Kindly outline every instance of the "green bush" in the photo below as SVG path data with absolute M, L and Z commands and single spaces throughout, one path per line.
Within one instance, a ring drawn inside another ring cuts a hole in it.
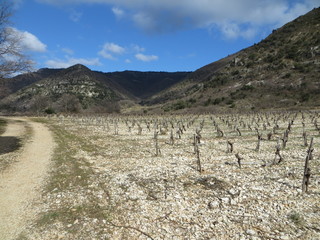
M 304 221 L 304 219 L 302 215 L 294 211 L 292 212 L 288 215 L 288 219 L 294 223 L 294 224 L 299 225 L 303 225 Z
M 231 105 L 235 102 L 234 101 L 233 99 L 229 99 L 226 103 L 226 104 Z
M 186 103 L 183 101 L 181 100 L 176 103 L 172 105 L 172 107 L 174 110 L 178 110 L 183 109 L 187 107 Z
M 284 79 L 289 78 L 291 77 L 291 73 L 286 73 L 282 78 Z
M 187 101 L 192 104 L 193 104 L 197 102 L 197 100 L 193 98 L 191 98 Z
M 309 93 L 303 93 L 301 96 L 301 102 L 305 102 L 309 100 L 311 96 L 310 95 Z
M 246 85 L 242 86 L 240 90 L 246 91 L 250 91 L 254 90 L 254 87 L 251 85 Z
M 239 74 L 239 70 L 236 70 L 231 73 L 233 76 L 234 76 Z
M 251 61 L 250 61 L 246 64 L 246 68 L 249 68 L 253 66 L 255 64 Z
M 223 103 L 224 98 L 216 98 L 213 102 L 214 105 L 217 105 L 221 103 L 222 101 Z
M 209 106 L 211 104 L 212 100 L 211 98 L 210 98 L 206 100 L 203 105 L 205 106 Z
M 55 113 L 54 109 L 50 108 L 47 108 L 43 111 L 47 114 L 55 114 Z
M 306 73 L 310 72 L 310 68 L 309 65 L 307 65 L 300 63 L 295 63 L 294 66 L 296 70 L 302 73 Z
M 247 57 L 251 60 L 255 60 L 256 56 L 256 54 L 254 53 L 252 53 Z
M 269 63 L 273 63 L 275 61 L 275 57 L 273 55 L 269 54 L 264 58 L 265 63 L 266 62 Z

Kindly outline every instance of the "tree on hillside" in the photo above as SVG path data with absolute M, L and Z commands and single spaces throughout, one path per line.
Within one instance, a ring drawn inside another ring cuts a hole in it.
M 59 112 L 70 113 L 76 113 L 80 112 L 82 108 L 79 100 L 75 95 L 64 93 L 59 100 L 55 103 L 54 108 L 55 109 Z
M 10 18 L 12 15 L 12 4 L 7 0 L 1 0 L 0 3 L 0 78 L 8 77 L 16 73 L 23 72 L 30 70 L 32 65 L 32 61 L 28 59 L 26 55 L 23 53 L 23 49 L 21 45 L 21 37 L 14 29 L 10 27 Z

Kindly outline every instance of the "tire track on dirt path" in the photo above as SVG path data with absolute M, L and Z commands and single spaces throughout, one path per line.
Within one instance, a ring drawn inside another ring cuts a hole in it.
M 24 229 L 28 222 L 28 221 L 32 220 L 36 213 L 36 209 L 32 208 L 32 203 L 41 197 L 41 186 L 43 186 L 44 180 L 47 175 L 54 147 L 54 142 L 52 134 L 47 127 L 40 123 L 34 122 L 27 119 L 17 119 L 23 121 L 21 124 L 27 123 L 32 129 L 32 137 L 25 145 L 18 158 L 18 161 L 8 168 L 7 170 L 0 174 L 0 239 L 5 239 L 7 240 L 16 238 Z M 15 130 L 15 127 L 21 129 L 21 125 L 16 122 L 12 124 L 10 120 L 7 128 L 13 133 L 22 133 L 18 130 Z

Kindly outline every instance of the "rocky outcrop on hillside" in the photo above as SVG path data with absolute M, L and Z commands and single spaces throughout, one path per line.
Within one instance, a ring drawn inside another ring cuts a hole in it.
M 2 109 L 9 111 L 23 112 L 27 111 L 36 112 L 41 112 L 46 111 L 53 112 L 68 111 L 75 112 L 97 106 L 105 105 L 122 99 L 121 94 L 116 92 L 116 91 L 96 80 L 90 69 L 80 65 L 76 65 L 67 69 L 62 70 L 55 74 L 24 88 L 2 100 Z

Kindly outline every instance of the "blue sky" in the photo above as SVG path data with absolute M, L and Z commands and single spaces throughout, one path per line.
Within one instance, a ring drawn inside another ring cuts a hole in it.
M 23 46 L 26 52 L 34 61 L 36 69 L 45 67 L 54 68 L 68 67 L 77 63 L 83 64 L 93 70 L 108 72 L 129 70 L 146 71 L 193 71 L 205 65 L 259 42 L 275 29 L 320 5 L 320 0 L 14 0 L 14 14 L 12 18 L 14 30 L 22 35 Z

